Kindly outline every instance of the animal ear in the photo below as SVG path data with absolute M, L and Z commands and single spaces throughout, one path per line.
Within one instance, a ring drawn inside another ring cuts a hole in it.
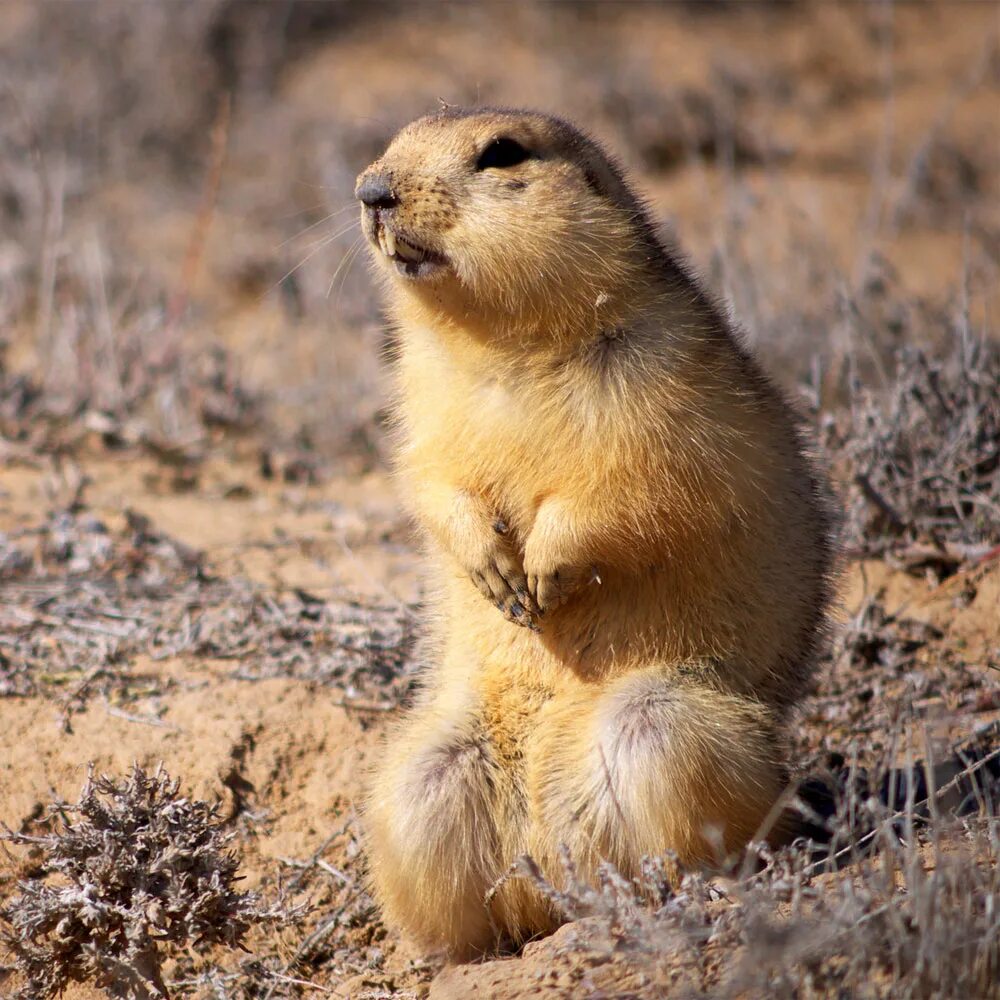
M 585 179 L 589 187 L 597 194 L 603 196 L 605 192 L 601 184 L 597 174 L 593 169 L 587 168 L 584 172 Z

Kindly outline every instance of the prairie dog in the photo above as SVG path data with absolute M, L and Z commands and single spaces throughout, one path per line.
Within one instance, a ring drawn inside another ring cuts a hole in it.
M 701 288 L 657 237 L 649 216 L 612 159 L 590 138 L 557 117 L 517 110 L 448 108 L 405 127 L 357 182 L 363 225 L 397 333 L 396 381 L 397 469 L 402 495 L 426 537 L 431 576 L 436 658 L 418 703 L 391 734 L 373 780 L 367 808 L 371 878 L 387 919 L 428 947 L 462 958 L 551 929 L 555 917 L 538 893 L 517 879 L 491 892 L 516 856 L 529 853 L 556 882 L 562 844 L 586 873 L 604 858 L 633 876 L 643 856 L 673 851 L 683 866 L 711 865 L 758 834 L 786 783 L 783 725 L 812 673 L 829 602 L 832 544 L 825 488 L 805 456 L 794 415 Z

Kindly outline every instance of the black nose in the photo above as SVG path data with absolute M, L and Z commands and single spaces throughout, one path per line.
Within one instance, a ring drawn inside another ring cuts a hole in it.
M 399 201 L 390 188 L 387 180 L 383 175 L 375 174 L 365 178 L 356 190 L 356 196 L 362 203 L 371 208 L 380 208 L 385 209 L 394 207 Z

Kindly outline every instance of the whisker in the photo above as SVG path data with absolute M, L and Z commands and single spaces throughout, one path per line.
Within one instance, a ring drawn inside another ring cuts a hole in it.
M 291 179 L 292 183 L 299 186 L 309 188 L 318 191 L 328 192 L 335 191 L 343 191 L 342 186 L 332 187 L 330 185 L 320 184 L 313 181 L 308 181 L 300 177 Z
M 339 274 L 343 271 L 343 277 L 338 294 L 342 293 L 346 283 L 346 279 L 351 266 L 364 246 L 364 237 L 362 233 L 352 244 L 334 273 L 329 286 L 326 297 L 329 301 L 335 283 Z M 334 302 L 336 305 L 336 298 Z
M 304 249 L 309 251 L 318 245 L 330 242 L 339 238 L 347 233 L 352 229 L 360 225 L 360 220 L 352 220 L 350 223 L 333 233 L 323 234 L 308 244 Z
M 325 207 L 329 207 L 329 203 L 325 201 L 321 201 L 316 203 L 294 211 L 273 217 L 271 221 L 275 223 L 282 222 L 302 216 L 316 211 Z
M 298 239 L 317 227 L 322 225 L 349 210 L 357 206 L 353 204 L 348 204 L 341 208 L 332 212 L 316 222 L 306 227 L 297 233 L 289 237 L 280 243 L 277 248 L 279 249 Z
M 324 248 L 333 242 L 340 236 L 347 232 L 351 227 L 349 226 L 343 230 L 321 240 L 306 256 L 263 292 L 261 296 L 261 300 L 276 289 L 293 274 L 296 272 Z

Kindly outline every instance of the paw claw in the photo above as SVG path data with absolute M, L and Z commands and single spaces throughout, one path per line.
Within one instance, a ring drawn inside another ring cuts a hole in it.
M 539 616 L 566 603 L 585 581 L 587 574 L 567 565 L 562 565 L 547 571 L 538 571 L 528 574 L 528 587 Z
M 497 543 L 489 548 L 488 552 L 477 566 L 468 570 L 470 579 L 493 606 L 503 614 L 505 620 L 517 625 L 535 629 L 534 616 L 541 613 L 529 589 L 518 554 L 514 551 L 509 542 L 498 537 Z

